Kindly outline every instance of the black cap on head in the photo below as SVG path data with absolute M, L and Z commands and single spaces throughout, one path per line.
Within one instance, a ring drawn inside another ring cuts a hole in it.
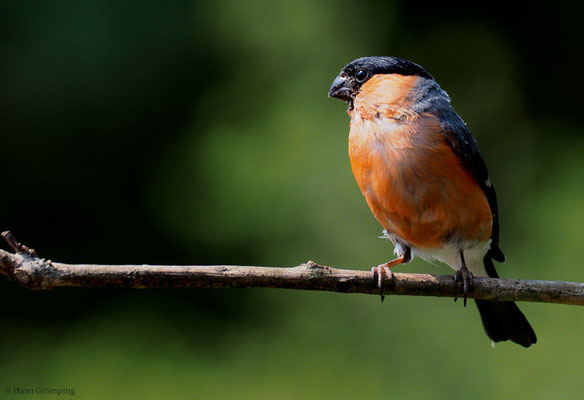
M 349 75 L 354 75 L 360 70 L 367 71 L 370 77 L 376 74 L 388 74 L 415 75 L 430 79 L 434 78 L 422 67 L 410 61 L 396 57 L 364 57 L 354 60 L 344 67 L 342 71 Z

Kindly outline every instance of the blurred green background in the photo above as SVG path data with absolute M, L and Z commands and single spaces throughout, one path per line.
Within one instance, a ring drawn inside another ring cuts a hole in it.
M 515 10 L 505 2 L 479 10 L 427 1 L 241 1 L 89 2 L 3 2 L 0 6 L 0 161 L 1 169 L 0 224 L 45 257 L 65 262 L 258 265 L 291 266 L 312 259 L 324 265 L 366 269 L 392 258 L 392 246 L 376 238 L 380 230 L 353 180 L 347 154 L 348 117 L 343 104 L 326 96 L 330 83 L 347 61 L 364 55 L 397 55 L 422 64 L 452 96 L 454 106 L 477 137 L 500 197 L 502 247 L 509 261 L 497 269 L 504 277 L 584 281 L 584 139 L 579 121 L 582 107 L 581 14 L 572 1 Z M 230 290 L 174 290 L 64 289 L 35 293 L 0 279 L 2 314 L 0 330 L 0 398 L 6 387 L 71 387 L 84 399 L 232 398 L 249 399 L 339 398 L 528 399 L 573 398 L 583 395 L 584 309 L 572 306 L 521 304 L 540 340 L 528 350 L 506 342 L 491 348 L 473 303 L 466 309 L 449 299 L 389 297 L 383 305 L 373 296 L 260 289 Z M 397 271 L 452 273 L 449 269 L 417 261 Z

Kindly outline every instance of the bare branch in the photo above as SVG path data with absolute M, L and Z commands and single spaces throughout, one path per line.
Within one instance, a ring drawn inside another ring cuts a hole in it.
M 312 261 L 293 267 L 284 268 L 270 267 L 216 265 L 212 266 L 175 266 L 66 264 L 38 258 L 33 250 L 19 243 L 9 234 L 2 234 L 9 237 L 16 254 L 0 250 L 0 272 L 23 286 L 33 289 L 49 289 L 65 286 L 88 287 L 167 288 L 233 288 L 256 287 L 328 291 L 379 295 L 379 289 L 369 271 L 340 269 L 318 265 Z M 475 277 L 473 290 L 467 296 L 471 298 L 501 301 L 521 301 L 584 305 L 584 284 L 571 282 L 501 279 Z M 452 297 L 463 297 L 461 285 L 456 285 L 452 275 L 441 275 L 396 273 L 393 281 L 387 283 L 383 290 L 386 295 L 402 295 Z

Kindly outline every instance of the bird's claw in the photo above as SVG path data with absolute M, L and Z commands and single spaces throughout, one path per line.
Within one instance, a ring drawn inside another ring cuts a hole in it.
M 390 269 L 387 264 L 381 264 L 371 268 L 371 273 L 373 280 L 377 272 L 378 277 L 377 285 L 380 290 L 381 302 L 385 301 L 384 300 L 383 286 L 384 274 L 386 275 L 388 280 L 392 281 L 396 278 L 393 273 Z
M 471 291 L 474 284 L 474 277 L 472 273 L 466 266 L 462 266 L 460 269 L 455 272 L 454 276 L 455 286 L 458 282 L 462 282 L 463 291 L 464 297 L 464 305 L 466 308 L 467 296 L 470 289 Z M 454 302 L 458 299 L 455 297 Z

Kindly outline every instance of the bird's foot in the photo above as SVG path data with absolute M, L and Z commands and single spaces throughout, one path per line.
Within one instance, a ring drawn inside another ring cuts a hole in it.
M 389 281 L 394 281 L 395 277 L 393 273 L 390 269 L 390 263 L 379 264 L 377 267 L 372 267 L 371 270 L 372 278 L 374 279 L 376 274 L 378 275 L 378 279 L 377 284 L 380 290 L 381 302 L 385 301 L 384 300 L 383 286 L 384 276 L 385 275 Z
M 474 282 L 474 278 L 472 273 L 464 264 L 460 269 L 455 272 L 454 276 L 455 286 L 460 282 L 462 283 L 464 298 L 464 305 L 466 308 L 467 296 L 468 292 L 472 289 Z M 455 301 L 458 299 L 456 298 L 453 300 Z

